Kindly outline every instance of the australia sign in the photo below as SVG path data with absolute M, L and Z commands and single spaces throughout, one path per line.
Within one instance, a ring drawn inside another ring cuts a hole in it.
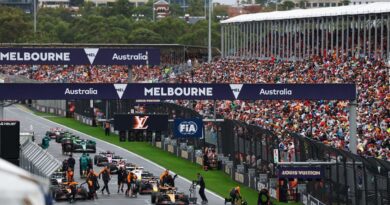
M 123 49 L 119 48 L 115 49 L 111 48 L 0 48 L 0 65 L 12 65 L 16 64 L 33 65 L 160 65 L 160 51 L 157 49 Z
M 132 99 L 155 100 L 252 100 L 354 100 L 356 97 L 356 89 L 355 84 L 206 84 L 179 84 L 157 83 L 107 84 L 91 83 L 92 84 L 84 83 L 57 83 L 19 83 L 15 84 L 7 83 L 0 83 L 0 100 L 46 99 Z

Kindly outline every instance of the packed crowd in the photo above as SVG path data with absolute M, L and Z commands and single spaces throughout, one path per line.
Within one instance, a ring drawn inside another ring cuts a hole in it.
M 43 82 L 73 83 L 78 83 L 82 82 L 89 83 L 124 83 L 128 82 L 128 66 L 71 66 L 67 65 L 57 66 L 42 66 L 8 65 L 6 66 L 0 66 L 0 74 L 23 76 L 29 79 L 36 80 Z M 133 82 L 143 82 L 147 83 L 158 82 L 166 78 L 174 78 L 179 70 L 179 67 L 163 66 L 164 67 L 156 66 L 151 67 L 147 66 L 133 66 L 131 69 L 132 78 Z
M 324 58 L 315 57 L 301 62 L 286 62 L 273 59 L 268 61 L 253 61 L 221 60 L 195 68 L 191 71 L 180 75 L 169 67 L 158 67 L 136 66 L 132 68 L 132 76 L 133 82 L 146 82 L 215 83 L 356 83 L 358 90 L 357 110 L 358 114 L 358 153 L 364 156 L 390 160 L 390 110 L 389 69 L 383 62 L 368 58 L 354 58 L 346 57 L 338 58 L 333 55 L 329 55 Z M 348 102 L 344 101 L 240 101 L 216 101 L 217 113 L 227 118 L 244 121 L 249 124 L 257 125 L 273 131 L 280 139 L 280 149 L 287 149 L 288 153 L 294 153 L 294 148 L 285 131 L 291 131 L 321 141 L 325 144 L 345 150 L 349 150 Z M 0 73 L 14 75 L 21 75 L 31 79 L 47 82 L 106 82 L 115 83 L 128 81 L 127 67 L 119 66 L 86 67 L 82 66 L 44 66 L 40 67 L 10 66 L 0 68 Z M 213 115 L 214 101 L 204 101 L 178 101 L 180 105 L 193 108 L 204 116 L 209 117 Z
M 357 110 L 358 114 L 358 153 L 364 156 L 380 158 L 386 160 L 390 160 L 390 112 L 389 69 L 383 62 L 365 58 L 356 59 L 351 58 L 338 59 L 330 55 L 326 58 L 313 57 L 309 60 L 301 62 L 286 62 L 273 60 L 269 61 L 229 61 L 223 60 L 209 64 L 205 64 L 201 67 L 176 78 L 170 78 L 168 82 L 197 83 L 356 83 L 358 90 Z M 287 151 L 289 160 L 294 152 L 294 145 L 285 132 L 287 130 L 321 141 L 325 144 L 345 150 L 349 149 L 348 101 L 320 101 L 316 102 L 306 101 L 258 101 L 252 102 L 235 100 L 237 101 L 217 101 L 217 112 L 227 118 L 244 121 L 249 124 L 259 125 L 276 133 L 281 141 L 278 148 Z M 211 116 L 213 112 L 213 101 L 198 101 L 195 106 L 196 111 L 207 116 Z M 192 103 L 182 100 L 181 105 L 191 107 Z
M 85 82 L 96 83 L 118 83 L 127 82 L 128 75 L 127 74 L 128 66 L 101 66 L 97 67 L 95 66 L 91 67 L 87 66 L 72 66 L 68 65 L 58 66 L 33 66 L 16 65 L 12 66 L 0 66 L 0 74 L 15 75 L 23 76 L 29 79 L 36 80 L 43 82 L 75 83 Z

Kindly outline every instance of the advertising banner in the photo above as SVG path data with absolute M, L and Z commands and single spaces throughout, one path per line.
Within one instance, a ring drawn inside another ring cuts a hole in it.
M 249 100 L 253 99 L 264 100 L 334 100 L 351 99 L 355 99 L 356 95 L 356 89 L 354 84 L 244 84 L 236 98 L 242 100 Z
M 278 171 L 278 177 L 281 178 L 291 178 L 310 179 L 322 179 L 324 176 L 324 171 L 322 167 L 280 167 Z
M 159 49 L 137 49 L 105 48 L 0 48 L 0 65 L 12 65 L 16 64 L 31 65 L 160 65 L 160 53 Z
M 134 114 L 117 114 L 115 115 L 114 116 L 114 126 L 115 130 L 123 131 L 126 130 L 135 130 L 156 131 L 166 131 L 168 126 L 168 115 L 162 115 Z
M 356 99 L 356 84 L 258 84 L 226 84 L 171 84 L 163 83 L 115 84 L 75 83 L 20 83 L 16 84 L 8 83 L 0 83 L 0 100 L 44 99 L 141 99 L 150 101 L 159 100 L 233 100 L 237 99 L 242 100 L 335 100 L 352 100 Z
M 163 100 L 172 99 L 187 99 L 191 100 L 202 99 L 206 100 L 207 99 L 220 99 L 218 100 L 227 99 L 234 99 L 233 94 L 228 84 L 177 84 L 159 83 L 161 84 L 153 83 L 149 83 L 147 84 L 129 84 L 124 94 L 123 98 L 142 99 L 159 99 Z
M 202 137 L 203 123 L 202 119 L 196 118 L 193 118 L 189 119 L 175 119 L 174 122 L 174 136 L 177 138 L 200 138 Z

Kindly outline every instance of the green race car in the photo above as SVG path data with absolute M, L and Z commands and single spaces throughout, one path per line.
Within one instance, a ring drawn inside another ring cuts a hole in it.
M 96 153 L 96 142 L 92 140 L 88 140 L 84 139 L 74 138 L 73 140 L 72 151 L 75 152 L 81 152 Z

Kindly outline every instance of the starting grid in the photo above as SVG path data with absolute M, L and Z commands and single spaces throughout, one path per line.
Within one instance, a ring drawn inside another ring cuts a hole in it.
M 67 100 L 80 99 L 139 99 L 152 100 L 156 99 L 161 100 L 347 100 L 352 101 L 356 99 L 356 84 L 175 84 L 157 83 L 103 84 L 79 83 L 14 83 L 0 83 L 0 100 L 15 100 L 32 99 L 43 100 L 48 99 L 52 100 L 57 99 Z

